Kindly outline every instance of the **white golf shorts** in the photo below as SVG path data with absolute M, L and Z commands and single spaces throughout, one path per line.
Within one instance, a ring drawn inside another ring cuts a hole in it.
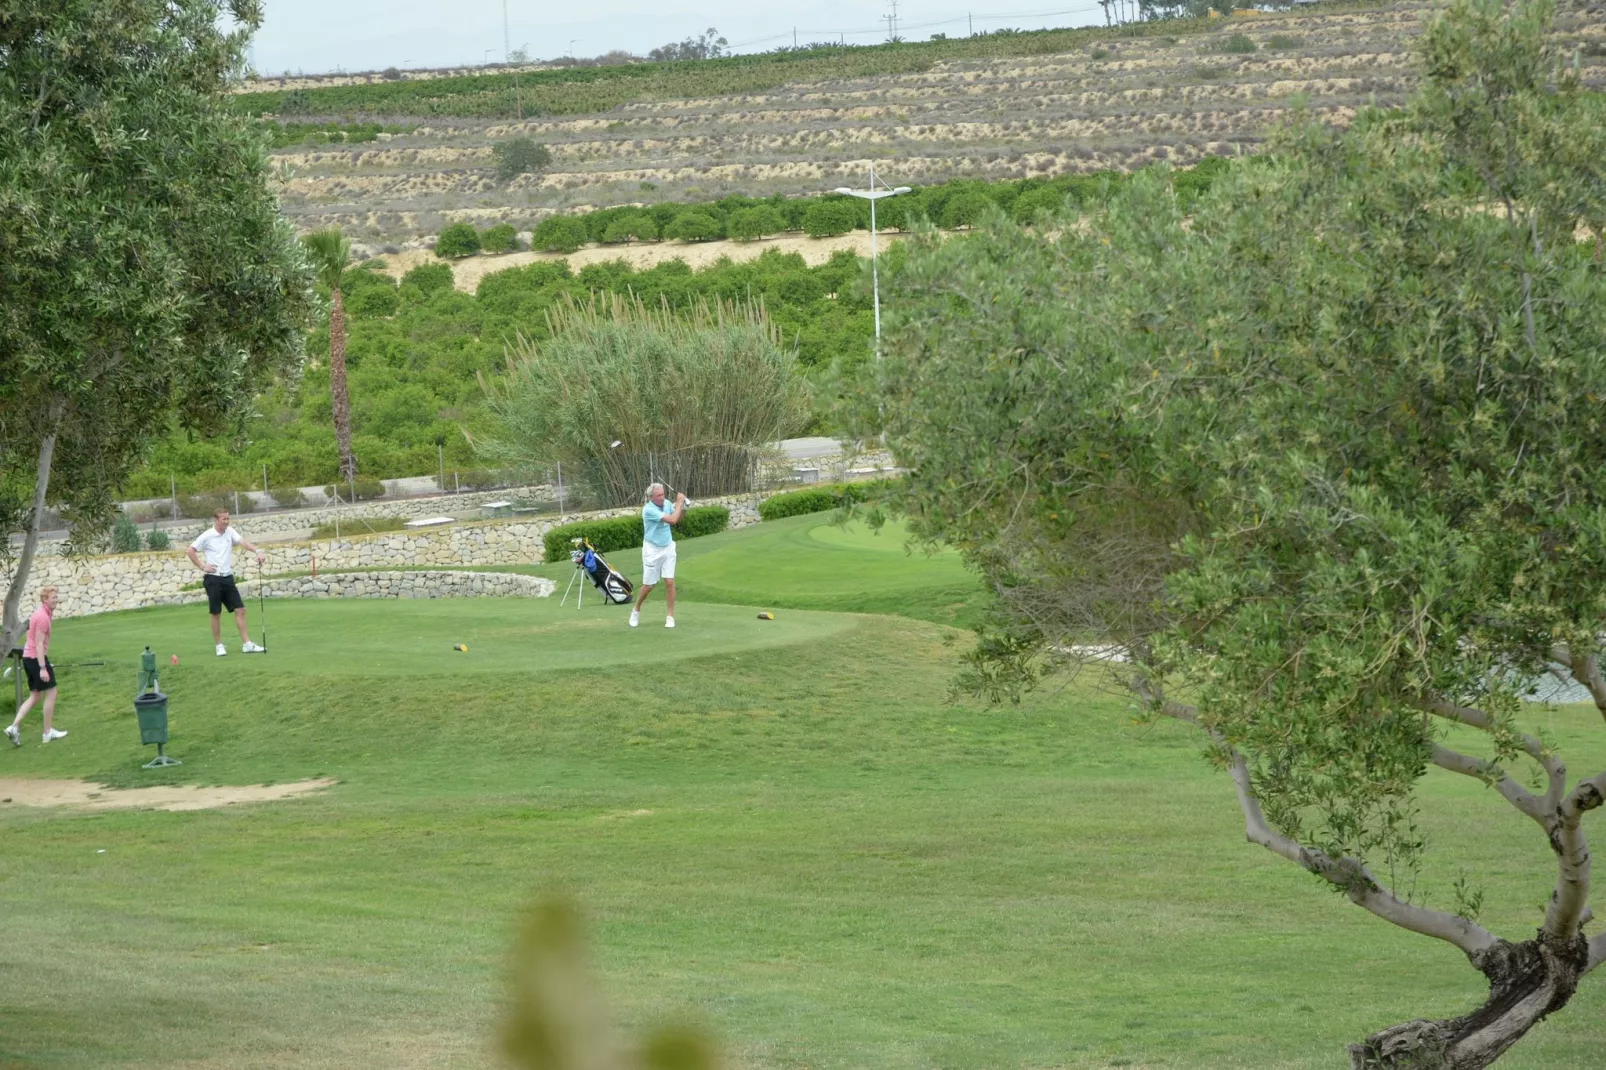
M 659 582 L 660 577 L 671 580 L 675 578 L 676 554 L 676 544 L 672 542 L 667 547 L 656 547 L 650 544 L 644 544 L 642 556 L 643 568 L 643 586 L 650 586 Z

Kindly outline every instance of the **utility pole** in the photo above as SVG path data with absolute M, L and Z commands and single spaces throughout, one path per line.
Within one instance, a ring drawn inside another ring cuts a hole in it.
M 504 63 L 509 62 L 510 49 L 510 40 L 508 10 L 507 0 L 503 0 L 504 32 Z
M 974 37 L 973 13 L 967 13 L 967 19 L 969 26 L 969 36 Z
M 794 25 L 793 33 L 794 41 L 794 50 L 798 49 L 798 40 L 797 29 Z

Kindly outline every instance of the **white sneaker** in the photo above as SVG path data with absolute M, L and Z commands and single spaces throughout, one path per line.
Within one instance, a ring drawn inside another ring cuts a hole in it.
M 47 743 L 54 740 L 64 738 L 69 734 L 65 731 L 52 728 L 50 731 L 43 733 L 42 742 Z
M 219 643 L 216 647 L 216 656 L 223 657 L 221 656 L 226 656 L 226 649 L 223 643 Z
M 241 648 L 241 653 L 257 653 L 266 652 L 265 648 L 252 642 L 248 641 Z
M 629 626 L 634 628 L 639 626 L 640 619 L 640 615 L 638 610 L 633 609 L 630 614 L 629 619 Z
M 675 621 L 673 616 L 667 616 L 665 622 L 665 628 L 675 628 Z
M 14 724 L 4 728 L 4 733 L 11 741 L 15 747 L 21 747 L 20 733 L 17 726 Z

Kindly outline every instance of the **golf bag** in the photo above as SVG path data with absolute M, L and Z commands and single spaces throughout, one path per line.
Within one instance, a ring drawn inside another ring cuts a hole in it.
M 576 540 L 579 545 L 569 554 L 576 567 L 582 569 L 607 601 L 614 604 L 628 604 L 631 600 L 634 586 L 623 574 L 612 568 L 587 540 Z

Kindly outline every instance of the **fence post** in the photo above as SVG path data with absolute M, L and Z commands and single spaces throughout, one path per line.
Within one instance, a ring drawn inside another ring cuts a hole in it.
M 556 489 L 558 501 L 560 519 L 564 512 L 564 493 L 561 468 L 561 462 L 556 462 L 557 474 L 557 480 Z
M 174 520 L 178 520 L 178 505 L 176 495 L 176 476 L 170 473 L 171 504 L 172 516 Z

